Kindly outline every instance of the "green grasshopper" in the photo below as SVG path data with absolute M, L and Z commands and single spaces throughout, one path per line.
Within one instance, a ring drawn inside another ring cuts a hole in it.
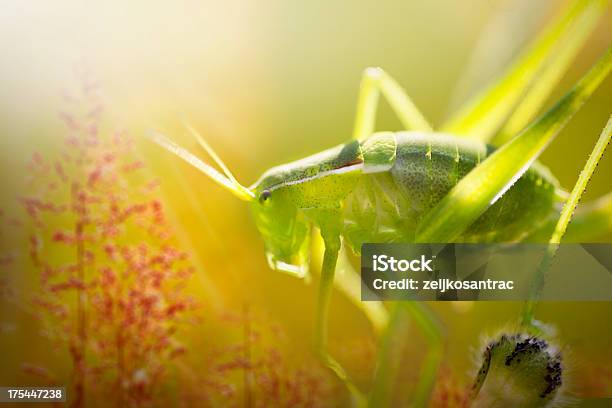
M 272 168 L 250 187 L 240 184 L 215 152 L 195 130 L 188 126 L 190 132 L 221 169 L 221 173 L 158 132 L 149 135 L 155 142 L 197 168 L 242 200 L 249 202 L 256 225 L 264 241 L 267 259 L 271 268 L 303 277 L 308 274 L 311 230 L 315 227 L 319 230 L 324 246 L 316 313 L 315 348 L 324 363 L 331 368 L 361 402 L 366 401 L 344 370 L 327 352 L 327 314 L 342 243 L 358 254 L 364 242 L 513 242 L 551 235 L 561 205 L 569 198 L 574 208 L 584 188 L 568 193 L 561 189 L 553 175 L 535 160 L 603 80 L 612 67 L 612 50 L 608 51 L 571 91 L 547 112 L 533 121 L 535 115 L 605 8 L 607 1 L 578 1 L 542 34 L 505 75 L 463 108 L 436 132 L 397 82 L 380 68 L 365 69 L 360 89 L 352 141 L 298 161 Z M 416 302 L 400 302 L 389 317 L 379 306 L 361 305 L 376 326 L 388 326 L 382 339 L 391 337 L 403 312 L 411 315 L 427 336 L 431 346 L 421 367 L 421 379 L 415 389 L 414 406 L 423 406 L 427 404 L 442 353 L 442 336 L 439 324 L 425 306 Z M 612 217 L 612 195 L 606 195 L 593 205 L 582 208 L 567 234 L 583 239 L 609 230 Z M 375 133 L 375 118 L 380 95 L 384 96 L 407 131 Z M 369 404 L 378 406 L 389 401 L 388 376 L 384 368 L 389 351 L 384 342 Z M 609 124 L 592 154 L 597 158 L 587 170 L 590 176 L 610 137 Z M 559 241 L 569 221 L 567 216 L 563 224 L 555 229 Z

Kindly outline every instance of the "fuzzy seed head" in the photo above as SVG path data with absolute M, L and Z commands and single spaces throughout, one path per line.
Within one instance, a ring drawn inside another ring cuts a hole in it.
M 560 351 L 545 340 L 528 334 L 520 333 L 516 334 L 503 334 L 497 338 L 487 343 L 482 355 L 482 364 L 477 374 L 473 389 L 474 407 L 506 407 L 510 406 L 533 407 L 549 407 L 555 405 L 562 383 L 563 365 Z

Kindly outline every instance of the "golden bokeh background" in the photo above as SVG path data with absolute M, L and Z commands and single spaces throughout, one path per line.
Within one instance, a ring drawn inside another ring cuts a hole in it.
M 25 164 L 34 151 L 54 153 L 65 130 L 57 115 L 62 108 L 62 91 L 75 86 L 75 72 L 86 68 L 98 82 L 106 108 L 105 121 L 126 130 L 137 142 L 137 153 L 147 166 L 147 171 L 161 182 L 160 196 L 182 249 L 188 252 L 197 271 L 189 290 L 201 300 L 204 316 L 233 311 L 239 313 L 246 304 L 278 323 L 286 332 L 296 356 L 310 354 L 316 286 L 267 269 L 261 241 L 246 206 L 193 169 L 142 138 L 145 129 L 158 128 L 192 151 L 200 152 L 179 124 L 182 115 L 198 128 L 243 184 L 250 185 L 268 167 L 300 158 L 346 141 L 350 136 L 360 76 L 366 66 L 381 66 L 398 80 L 432 123 L 440 124 L 450 111 L 494 77 L 566 2 L 517 0 L 357 1 L 174 1 L 42 2 L 27 0 L 4 3 L 0 16 L 0 90 L 0 206 L 6 215 L 18 217 L 21 210 L 16 199 L 25 191 Z M 612 309 L 609 303 L 550 303 L 541 305 L 538 318 L 557 327 L 578 376 L 586 376 L 591 364 L 612 364 L 611 344 Z M 466 381 L 483 335 L 493 333 L 516 320 L 521 304 L 482 302 L 470 304 L 432 304 L 447 327 L 447 367 Z M 570 189 L 612 108 L 612 78 L 608 78 L 540 159 Z M 373 365 L 367 348 L 375 342 L 370 326 L 360 311 L 338 293 L 333 298 L 330 333 L 332 350 L 355 373 L 366 372 Z M 10 306 L 0 308 L 1 323 L 11 323 L 12 331 L 0 333 L 0 366 L 0 384 L 28 382 L 28 377 L 15 369 L 23 359 L 48 360 L 48 345 L 36 331 L 36 325 Z M 612 14 L 606 14 L 549 101 L 559 98 L 593 63 L 612 42 Z M 189 350 L 185 361 L 206 370 L 202 356 L 233 335 L 204 318 L 203 323 L 181 332 Z M 610 151 L 601 162 L 584 199 L 588 201 L 611 190 L 612 156 Z M 16 286 L 30 289 L 36 278 L 30 269 L 8 272 Z M 399 130 L 399 123 L 384 103 L 378 121 L 378 129 Z M 2 247 L 23 252 L 25 237 L 13 232 L 3 235 Z M 423 346 L 415 331 L 415 347 Z M 60 357 L 51 362 L 62 366 Z

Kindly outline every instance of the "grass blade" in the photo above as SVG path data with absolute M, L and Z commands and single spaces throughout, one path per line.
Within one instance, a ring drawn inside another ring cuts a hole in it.
M 566 36 L 563 45 L 551 55 L 550 60 L 537 75 L 537 79 L 516 107 L 502 129 L 493 139 L 492 144 L 500 146 L 523 129 L 533 118 L 541 108 L 552 91 L 562 77 L 568 67 L 584 44 L 599 19 L 606 10 L 605 2 L 591 2 L 592 6 L 586 9 L 577 20 L 574 26 Z
M 559 220 L 551 238 L 550 243 L 558 244 L 563 236 L 582 195 L 597 165 L 610 141 L 612 134 L 612 115 L 609 119 L 583 169 L 568 199 L 565 204 Z
M 508 117 L 536 75 L 549 59 L 551 55 L 558 47 L 565 48 L 564 40 L 566 40 L 568 32 L 576 20 L 586 27 L 591 20 L 580 18 L 586 13 L 597 7 L 601 7 L 605 0 L 575 0 L 567 12 L 554 21 L 535 41 L 531 47 L 518 59 L 500 79 L 475 97 L 471 102 L 461 109 L 442 127 L 442 131 L 484 141 L 488 141 Z M 583 27 L 577 27 L 580 32 Z
M 578 83 L 575 87 L 560 100 L 557 104 L 520 134 L 495 152 L 459 182 L 422 220 L 417 231 L 416 238 L 417 242 L 452 242 L 513 184 L 526 170 L 594 91 L 607 75 L 612 67 L 612 47 L 600 59 L 597 63 Z
M 526 304 L 522 320 L 522 325 L 529 325 L 533 320 L 534 312 L 537 302 L 537 298 L 542 288 L 545 276 L 550 267 L 555 256 L 562 238 L 572 218 L 572 216 L 589 181 L 612 136 L 612 115 L 607 123 L 598 140 L 564 206 L 551 238 L 550 237 L 549 245 L 540 264 L 533 287 L 530 299 Z

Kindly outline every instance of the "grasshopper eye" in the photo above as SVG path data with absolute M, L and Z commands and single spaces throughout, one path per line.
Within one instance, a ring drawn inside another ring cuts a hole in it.
M 262 203 L 266 202 L 271 196 L 271 192 L 270 191 L 266 189 L 265 191 L 264 189 L 260 195 L 259 200 Z

